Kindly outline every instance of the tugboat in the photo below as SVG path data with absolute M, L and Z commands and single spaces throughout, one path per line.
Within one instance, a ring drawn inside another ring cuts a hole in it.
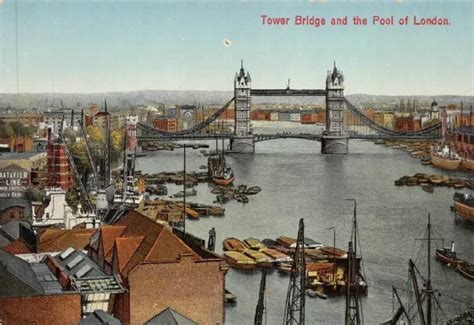
M 442 249 L 437 249 L 436 252 L 436 256 L 437 260 L 445 264 L 454 268 L 458 267 L 457 266 L 461 261 L 462 260 L 458 259 L 454 248 L 454 241 L 451 242 L 451 247 L 446 247 Z
M 227 186 L 231 185 L 235 178 L 235 177 L 231 168 L 230 165 L 227 164 L 223 153 L 219 153 L 213 156 L 209 156 L 208 161 L 208 174 L 210 179 L 216 184 L 222 186 Z

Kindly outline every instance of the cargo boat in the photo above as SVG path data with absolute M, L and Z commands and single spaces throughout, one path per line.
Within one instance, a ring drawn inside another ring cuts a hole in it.
M 455 212 L 455 220 L 464 221 L 471 223 L 474 223 L 474 199 L 473 195 L 456 192 L 453 197 L 454 203 L 453 209 Z
M 457 268 L 457 269 L 462 275 L 471 280 L 474 280 L 474 265 L 464 261 L 460 262 L 462 263 L 458 263 Z
M 290 262 L 293 260 L 292 259 L 289 255 L 285 254 L 284 253 L 274 249 L 270 248 L 265 248 L 261 250 L 262 252 L 270 257 L 276 262 Z
M 262 252 L 251 249 L 248 249 L 243 252 L 243 254 L 249 257 L 256 262 L 256 266 L 260 268 L 269 268 L 273 267 L 273 259 L 267 255 Z
M 466 158 L 467 159 L 462 159 L 461 166 L 462 169 L 474 171 L 474 159 L 470 159 Z
M 327 246 L 321 248 L 320 249 L 324 254 L 329 256 L 333 256 L 337 258 L 347 258 L 347 251 L 338 248 Z
M 255 238 L 247 238 L 249 239 L 245 239 L 244 242 L 249 248 L 254 250 L 258 250 L 266 248 L 264 244 L 259 240 Z
M 232 237 L 228 238 L 223 241 L 223 247 L 224 251 L 235 251 L 242 252 L 249 248 L 248 247 L 245 243 L 236 238 Z
M 460 167 L 462 160 L 457 154 L 451 151 L 448 147 L 444 147 L 443 149 L 431 153 L 431 161 L 434 166 L 444 169 L 449 170 L 456 170 Z
M 230 267 L 242 270 L 253 270 L 256 268 L 257 264 L 253 259 L 245 255 L 241 252 L 235 251 L 227 251 L 225 252 L 224 253 L 224 258 L 226 262 Z

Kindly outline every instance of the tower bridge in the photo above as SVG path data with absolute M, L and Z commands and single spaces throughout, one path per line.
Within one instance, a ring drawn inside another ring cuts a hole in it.
M 387 128 L 374 122 L 359 109 L 347 100 L 344 95 L 345 83 L 343 72 L 337 68 L 335 62 L 333 69 L 327 72 L 325 89 L 290 89 L 289 85 L 286 89 L 251 89 L 252 81 L 249 71 L 246 71 L 241 62 L 241 69 L 235 74 L 234 83 L 234 96 L 216 112 L 207 119 L 192 128 L 171 133 L 162 131 L 144 123 L 138 123 L 139 139 L 144 140 L 182 140 L 229 139 L 231 150 L 243 153 L 255 153 L 255 142 L 293 138 L 317 141 L 321 141 L 321 153 L 326 154 L 346 154 L 349 150 L 349 139 L 366 139 L 370 140 L 385 139 L 391 140 L 426 139 L 436 139 L 440 137 L 441 126 L 440 122 L 417 131 L 409 132 L 401 132 Z M 250 116 L 251 108 L 251 100 L 253 96 L 324 96 L 326 105 L 326 118 L 324 131 L 320 134 L 315 133 L 295 134 L 291 133 L 277 134 L 256 134 L 252 133 Z M 232 134 L 202 134 L 204 130 L 229 108 L 233 102 L 235 112 L 234 129 Z M 350 130 L 351 125 L 356 130 Z

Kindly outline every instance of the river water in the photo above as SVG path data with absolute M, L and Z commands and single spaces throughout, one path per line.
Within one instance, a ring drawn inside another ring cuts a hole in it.
M 336 247 L 346 248 L 350 236 L 353 207 L 345 198 L 357 199 L 357 213 L 364 267 L 369 288 L 368 295 L 361 299 L 365 324 L 377 324 L 392 316 L 392 285 L 405 290 L 408 278 L 408 259 L 412 258 L 422 273 L 426 275 L 426 241 L 414 240 L 425 237 L 428 212 L 431 216 L 433 237 L 445 239 L 445 245 L 455 239 L 458 254 L 466 260 L 474 261 L 474 229 L 454 223 L 450 207 L 454 190 L 450 188 L 435 188 L 434 193 L 426 193 L 419 187 L 395 187 L 394 180 L 404 175 L 412 175 L 418 172 L 472 178 L 474 174 L 446 172 L 430 166 L 424 166 L 403 151 L 360 140 L 350 140 L 350 155 L 320 155 L 320 143 L 306 140 L 287 139 L 256 143 L 256 155 L 233 155 L 226 157 L 236 176 L 236 184 L 258 185 L 263 189 L 257 196 L 249 196 L 249 203 L 244 204 L 232 201 L 224 205 L 226 211 L 224 217 L 208 217 L 197 220 L 187 220 L 186 230 L 207 240 L 209 228 L 215 227 L 217 234 L 217 252 L 222 253 L 221 241 L 228 237 L 247 238 L 275 238 L 282 235 L 296 237 L 300 217 L 305 219 L 305 236 L 329 245 L 333 243 L 333 231 L 326 228 L 336 226 Z M 438 263 L 431 253 L 433 286 L 442 294 L 438 298 L 445 314 L 451 317 L 468 309 L 467 302 L 474 306 L 474 283 Z M 246 273 L 230 269 L 226 277 L 226 287 L 238 297 L 237 306 L 226 307 L 226 324 L 253 324 L 261 276 L 260 272 Z M 344 324 L 344 296 L 323 300 L 306 297 L 306 324 Z M 274 271 L 267 276 L 266 305 L 266 324 L 282 324 L 289 278 Z M 149 152 L 146 157 L 138 158 L 137 166 L 145 173 L 182 170 L 182 150 Z M 256 133 L 298 132 L 313 133 L 319 127 L 289 123 L 260 123 L 253 126 Z M 199 170 L 199 166 L 206 165 L 206 158 L 196 150 L 187 149 L 187 170 Z M 211 185 L 199 184 L 197 197 L 188 198 L 189 201 L 212 204 L 216 196 L 210 193 Z M 169 186 L 170 195 L 182 189 Z M 433 247 L 442 247 L 442 241 L 433 241 Z M 444 317 L 440 311 L 437 318 L 439 325 Z M 401 291 L 404 302 L 406 295 Z

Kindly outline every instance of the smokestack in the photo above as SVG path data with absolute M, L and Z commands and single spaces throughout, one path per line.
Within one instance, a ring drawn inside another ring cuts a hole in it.
M 455 253 L 455 242 L 453 241 L 451 241 L 451 253 Z

